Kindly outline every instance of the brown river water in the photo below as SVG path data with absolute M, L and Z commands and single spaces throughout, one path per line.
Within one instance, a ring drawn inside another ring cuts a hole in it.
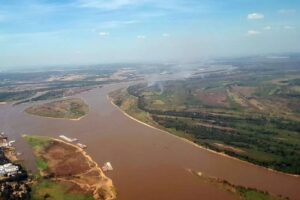
M 24 113 L 24 108 L 30 105 L 20 105 L 16 106 L 6 105 L 0 105 L 0 131 L 4 131 L 10 138 L 16 140 L 17 151 L 22 153 L 21 157 L 25 160 L 26 166 L 34 172 L 34 159 L 28 146 L 20 136 L 26 134 L 45 135 L 55 137 L 61 134 L 71 137 L 75 137 L 88 146 L 87 151 L 100 166 L 105 162 L 110 161 L 115 169 L 111 172 L 106 173 L 113 181 L 117 189 L 119 200 L 165 200 L 222 199 L 238 199 L 231 194 L 201 181 L 196 176 L 191 174 L 188 169 L 200 171 L 209 176 L 221 178 L 226 180 L 233 184 L 256 188 L 293 199 L 300 199 L 300 178 L 276 172 L 228 157 L 199 148 L 185 141 L 163 132 L 143 125 L 127 117 L 109 102 L 107 98 L 107 93 L 123 86 L 117 84 L 98 88 L 76 95 L 85 100 L 91 110 L 87 116 L 78 121 L 37 117 Z

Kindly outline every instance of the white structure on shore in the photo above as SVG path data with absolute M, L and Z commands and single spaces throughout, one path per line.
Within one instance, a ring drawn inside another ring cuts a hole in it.
M 60 135 L 59 137 L 68 142 L 74 142 L 78 140 L 77 138 L 70 138 L 64 135 Z
M 11 163 L 6 163 L 8 164 L 0 165 L 0 175 L 2 176 L 6 174 L 10 175 L 13 174 L 17 173 L 19 169 L 19 167 L 14 165 Z

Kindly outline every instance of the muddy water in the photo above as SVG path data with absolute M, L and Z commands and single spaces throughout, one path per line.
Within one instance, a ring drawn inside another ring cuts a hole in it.
M 200 171 L 208 175 L 225 179 L 234 184 L 257 188 L 295 199 L 300 199 L 300 178 L 273 172 L 259 167 L 198 148 L 188 143 L 163 132 L 147 127 L 132 120 L 125 116 L 108 101 L 107 94 L 122 85 L 110 85 L 77 95 L 86 101 L 90 107 L 90 113 L 79 121 L 62 120 L 38 117 L 29 115 L 23 112 L 24 108 L 29 105 L 19 105 L 13 107 L 9 105 L 0 105 L 0 130 L 4 130 L 11 139 L 16 139 L 17 150 L 23 153 L 22 156 L 30 169 L 34 170 L 34 160 L 26 143 L 19 137 L 23 134 L 35 134 L 53 136 L 64 134 L 71 137 L 75 137 L 88 146 L 87 151 L 97 163 L 101 165 L 110 160 L 115 170 L 106 174 L 113 180 L 118 191 L 119 199 L 124 200 L 150 200 L 159 199 L 163 200 L 170 199 L 174 200 L 191 199 L 235 199 L 234 196 L 210 185 L 204 183 L 189 173 L 188 169 Z

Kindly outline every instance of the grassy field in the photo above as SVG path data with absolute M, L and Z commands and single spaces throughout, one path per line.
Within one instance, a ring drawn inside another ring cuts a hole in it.
M 46 117 L 58 118 L 71 119 L 78 119 L 82 117 L 88 113 L 88 105 L 85 104 L 83 100 L 74 98 L 71 99 L 61 100 L 43 104 L 39 105 L 35 105 L 25 109 L 25 113 L 26 112 L 30 114 L 35 115 Z
M 253 163 L 285 172 L 296 174 L 300 174 L 300 96 L 299 89 L 300 72 L 296 70 L 290 73 L 273 70 L 266 71 L 255 68 L 255 70 L 248 69 L 244 72 L 240 69 L 229 75 L 225 74 L 183 80 L 159 82 L 155 85 L 140 84 L 130 87 L 126 90 L 111 93 L 111 97 L 118 106 L 132 116 L 142 121 L 166 130 L 172 133 L 188 139 L 203 146 Z

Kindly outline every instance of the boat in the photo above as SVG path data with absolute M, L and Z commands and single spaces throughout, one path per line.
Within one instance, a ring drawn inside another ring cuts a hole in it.
M 110 162 L 106 162 L 102 168 L 103 171 L 112 171 L 113 169 L 113 168 Z

